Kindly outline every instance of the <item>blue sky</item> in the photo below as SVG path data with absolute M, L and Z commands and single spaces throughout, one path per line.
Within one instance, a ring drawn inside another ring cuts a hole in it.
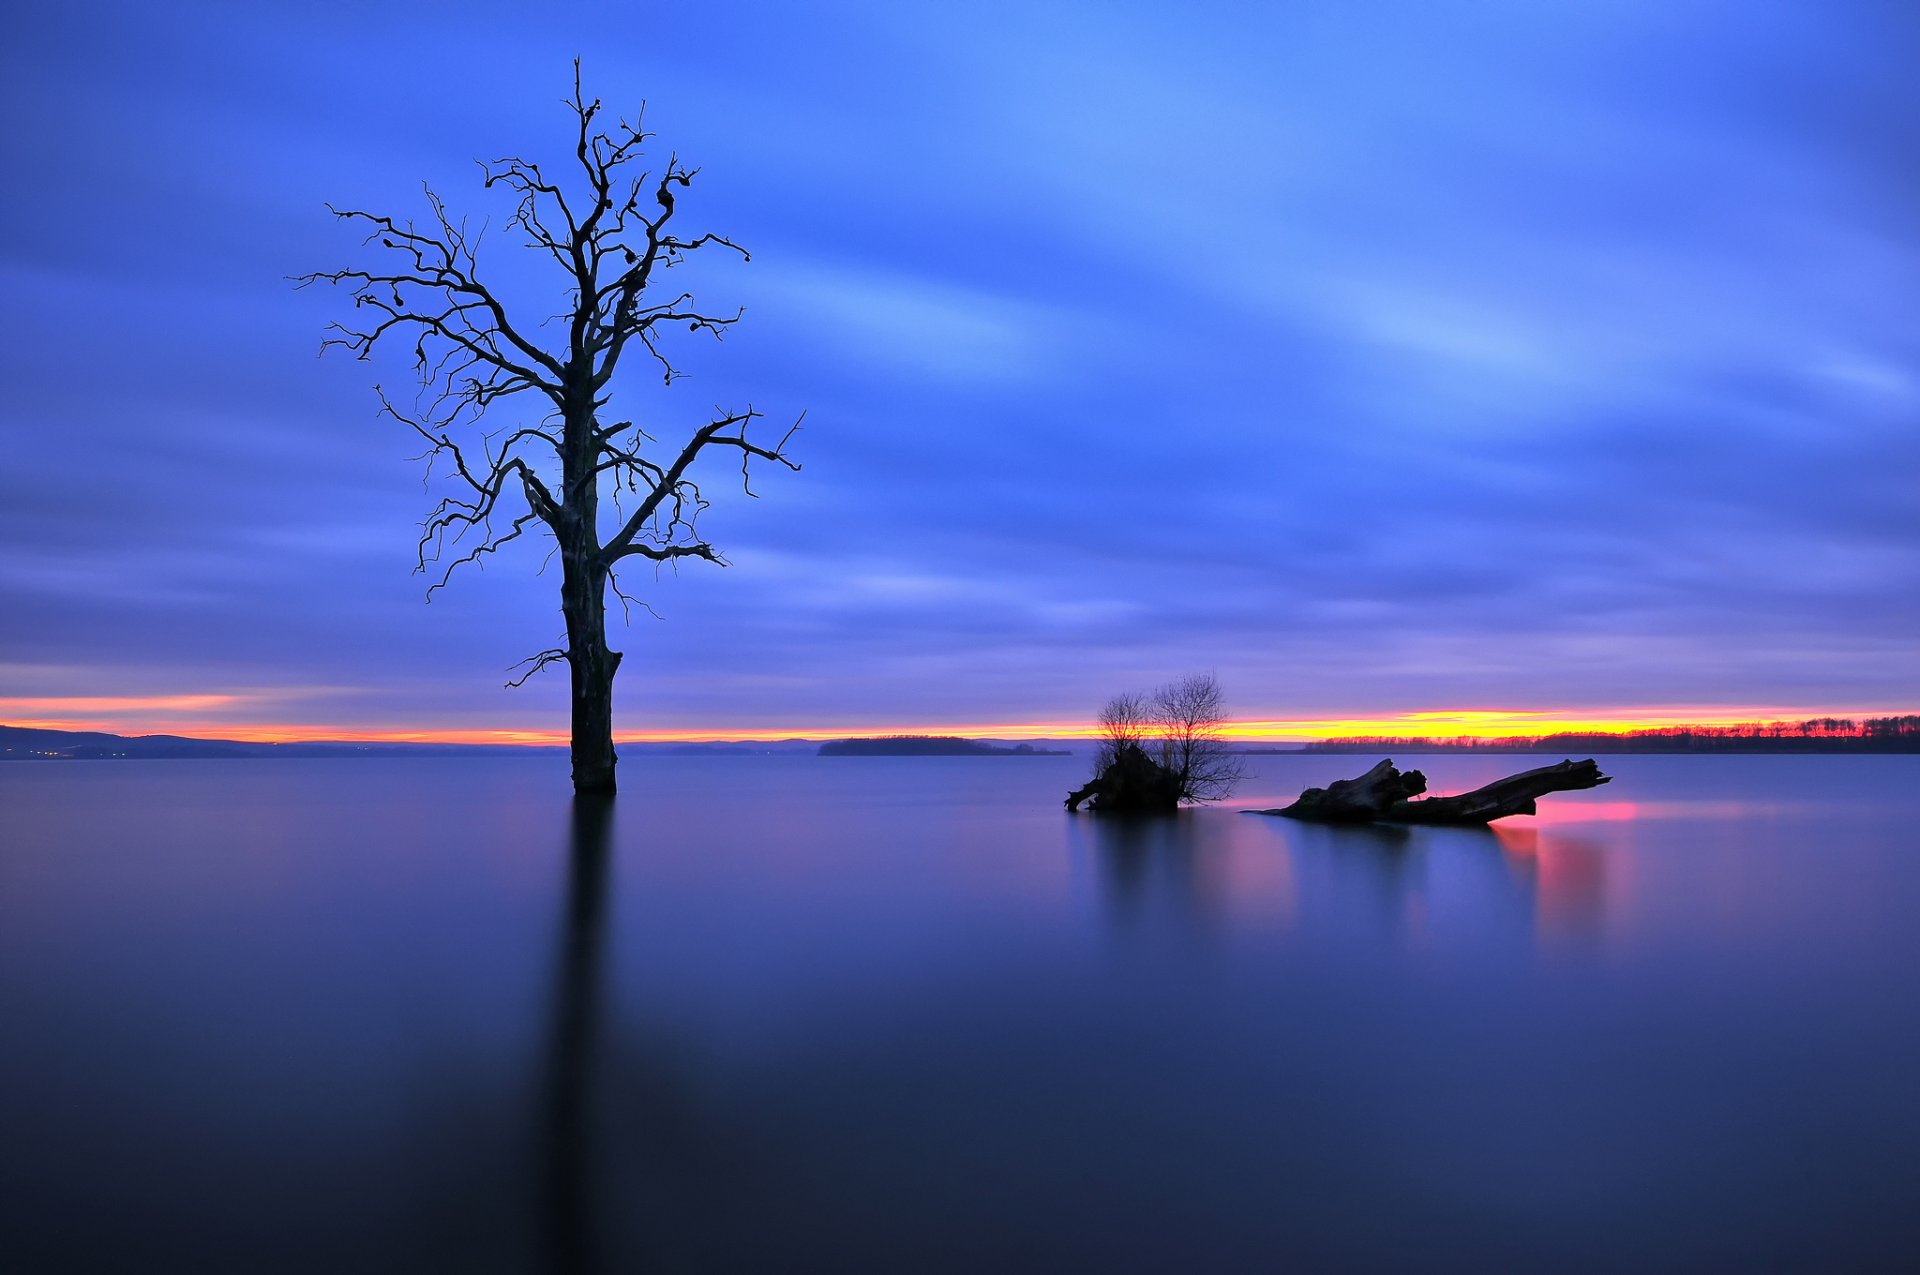
M 502 670 L 557 636 L 557 581 L 536 550 L 507 554 L 425 604 L 411 545 L 430 500 L 400 428 L 376 416 L 371 384 L 403 385 L 406 362 L 314 357 L 345 297 L 290 289 L 286 276 L 362 260 L 324 202 L 419 213 L 421 182 L 498 227 L 509 210 L 479 189 L 474 158 L 565 156 L 571 57 L 611 111 L 645 107 L 657 146 L 703 168 L 681 214 L 752 248 L 750 265 L 704 259 L 685 273 L 711 306 L 748 312 L 725 346 L 683 348 L 690 377 L 667 390 L 639 374 L 616 405 L 666 438 L 719 404 L 807 417 L 799 475 L 771 474 L 702 524 L 734 564 L 638 582 L 659 613 L 617 634 L 621 728 L 671 731 L 1083 720 L 1111 692 L 1212 668 L 1242 716 L 1286 719 L 1455 708 L 1912 708 L 1920 678 L 1920 145 L 1920 9 L 1900 4 L 1593 3 L 1217 4 L 740 4 L 579 6 L 39 6 L 14 15 L 4 57 L 9 192 L 0 216 L 7 335 L 0 395 L 0 716 L 171 729 L 286 722 L 336 730 L 563 727 L 564 677 L 506 692 Z M 528 308 L 551 294 L 536 262 L 498 234 L 482 259 Z

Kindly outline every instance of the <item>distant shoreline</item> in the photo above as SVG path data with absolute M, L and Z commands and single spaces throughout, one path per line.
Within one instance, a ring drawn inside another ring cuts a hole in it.
M 980 740 L 949 736 L 891 736 L 885 737 L 854 738 L 821 743 L 816 754 L 822 757 L 915 757 L 940 756 L 1053 757 L 1074 755 L 1069 751 L 1040 748 L 1028 743 L 1003 746 Z
M 1709 746 L 1622 746 L 1622 740 L 1609 740 L 1602 743 L 1556 743 L 1551 745 L 1497 744 L 1413 744 L 1397 742 L 1290 748 L 1229 749 L 1237 756 L 1287 756 L 1480 754 L 1485 755 L 1565 755 L 1572 753 L 1595 756 L 1664 755 L 1905 755 L 1920 753 L 1920 742 L 1852 741 L 1829 743 L 1798 741 L 1717 744 Z
M 122 736 L 104 732 L 78 732 L 0 725 L 0 761 L 254 760 L 299 759 L 440 758 L 553 755 L 566 756 L 566 744 L 462 744 L 423 742 L 345 741 L 256 742 L 164 735 Z M 947 756 L 1054 757 L 1074 755 L 1072 751 L 1045 747 L 1042 743 L 1002 742 L 948 737 L 915 736 L 833 741 L 798 739 L 717 741 L 633 741 L 617 743 L 619 751 L 641 756 Z
M 1620 733 L 1575 733 L 1479 740 L 1405 737 L 1352 737 L 1278 746 L 1225 741 L 1229 752 L 1244 756 L 1488 754 L 1493 755 L 1895 755 L 1920 753 L 1920 715 L 1853 721 L 1834 719 L 1728 727 L 1688 727 Z M 522 744 L 361 741 L 306 741 L 275 743 L 158 735 L 134 736 L 0 725 L 0 761 L 437 757 L 441 758 L 565 754 L 565 744 Z M 1055 757 L 1076 755 L 1098 745 L 1095 740 L 1016 740 L 904 735 L 823 741 L 798 738 L 714 741 L 626 741 L 616 747 L 639 756 L 944 756 Z
M 61 761 L 132 760 L 433 758 L 553 755 L 565 756 L 566 744 L 518 744 L 361 741 L 306 741 L 279 743 L 213 739 L 167 735 L 123 736 L 102 732 L 76 732 L 0 725 L 0 761 Z M 762 741 L 677 742 L 630 742 L 616 744 L 620 750 L 653 755 L 812 755 L 816 741 L 790 739 Z
M 1753 722 L 1728 726 L 1686 725 L 1616 732 L 1562 731 L 1540 736 L 1434 738 L 1426 736 L 1355 736 L 1308 742 L 1291 749 L 1245 748 L 1234 750 L 1243 754 L 1288 753 L 1326 754 L 1445 753 L 1630 755 L 1634 754 L 1878 754 L 1920 753 L 1920 715 L 1898 715 L 1860 720 L 1829 717 L 1791 721 Z

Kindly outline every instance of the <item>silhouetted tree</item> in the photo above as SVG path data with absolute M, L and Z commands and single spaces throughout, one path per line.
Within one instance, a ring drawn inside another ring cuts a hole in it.
M 551 309 L 513 317 L 478 271 L 478 237 L 429 189 L 430 224 L 328 206 L 337 218 L 369 227 L 366 243 L 383 251 L 381 268 L 315 272 L 296 281 L 349 286 L 360 322 L 334 325 L 324 347 L 343 347 L 364 360 L 381 343 L 407 343 L 422 388 L 407 412 L 380 392 L 381 408 L 425 438 L 428 473 L 438 464 L 457 490 L 429 511 L 418 546 L 418 570 L 454 555 L 428 594 L 445 584 L 454 570 L 517 538 L 532 524 L 552 535 L 560 562 L 565 645 L 528 658 L 515 686 L 552 662 L 570 667 L 573 781 L 579 793 L 614 791 L 611 689 L 622 654 L 609 649 L 605 628 L 608 589 L 626 604 L 615 570 L 630 558 L 657 565 L 692 558 L 725 565 L 695 525 L 709 504 L 690 475 L 712 449 L 738 456 L 743 487 L 754 460 L 800 469 L 785 450 L 799 423 L 765 444 L 749 438 L 758 410 L 718 411 L 676 445 L 657 450 L 657 440 L 631 421 L 602 422 L 613 378 L 636 347 L 670 384 L 678 374 L 662 342 L 676 326 L 718 337 L 741 317 L 709 314 L 685 290 L 667 297 L 659 276 L 702 248 L 748 253 L 722 234 L 675 234 L 676 192 L 688 189 L 697 172 L 671 156 L 657 174 L 626 175 L 651 135 L 623 119 L 606 131 L 596 127 L 602 103 L 583 100 L 577 59 L 570 108 L 576 124 L 572 158 L 563 177 L 516 157 L 481 164 L 486 189 L 500 187 L 518 198 L 508 224 L 554 266 L 563 298 Z M 481 416 L 505 401 L 534 405 L 500 430 L 481 432 Z M 614 514 L 603 526 L 603 496 Z
M 1101 710 L 1098 723 L 1101 730 L 1101 745 L 1096 754 L 1096 773 L 1115 761 L 1124 750 L 1141 745 L 1151 724 L 1146 697 L 1131 692 L 1113 696 Z
M 1150 711 L 1160 764 L 1177 777 L 1182 799 L 1201 803 L 1227 798 L 1244 776 L 1243 758 L 1229 752 L 1222 731 L 1227 720 L 1221 688 L 1214 674 L 1193 674 L 1161 687 L 1151 698 Z
M 1226 719 L 1222 692 L 1214 674 L 1194 674 L 1170 683 L 1147 695 L 1125 693 L 1111 698 L 1100 712 L 1101 745 L 1096 753 L 1093 779 L 1066 799 L 1070 811 L 1086 800 L 1096 809 L 1115 811 L 1171 810 L 1184 801 L 1213 802 L 1229 796 L 1245 774 L 1241 758 L 1228 750 L 1223 732 Z

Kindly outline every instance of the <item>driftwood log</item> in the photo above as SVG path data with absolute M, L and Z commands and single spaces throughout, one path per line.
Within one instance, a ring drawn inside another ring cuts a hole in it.
M 1250 812 L 1324 823 L 1365 823 L 1380 822 L 1439 825 L 1484 825 L 1504 817 L 1536 814 L 1536 798 L 1552 792 L 1593 788 L 1610 782 L 1593 760 L 1567 760 L 1507 777 L 1462 795 L 1418 798 L 1426 789 L 1426 777 L 1419 771 L 1400 772 L 1390 760 L 1384 760 L 1360 777 L 1306 790 L 1288 807 Z
M 1091 781 L 1065 798 L 1067 811 L 1076 811 L 1082 802 L 1087 803 L 1090 810 L 1111 813 L 1159 813 L 1177 810 L 1182 796 L 1182 786 L 1179 775 L 1155 761 L 1136 745 L 1125 743 Z

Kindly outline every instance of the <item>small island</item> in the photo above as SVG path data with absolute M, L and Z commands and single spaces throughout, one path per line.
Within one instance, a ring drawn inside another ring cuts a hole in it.
M 1069 756 L 1070 751 L 1041 748 L 1025 743 L 1006 746 L 961 737 L 904 735 L 847 739 L 823 743 L 818 750 L 818 756 L 911 756 L 915 757 L 934 756 Z

